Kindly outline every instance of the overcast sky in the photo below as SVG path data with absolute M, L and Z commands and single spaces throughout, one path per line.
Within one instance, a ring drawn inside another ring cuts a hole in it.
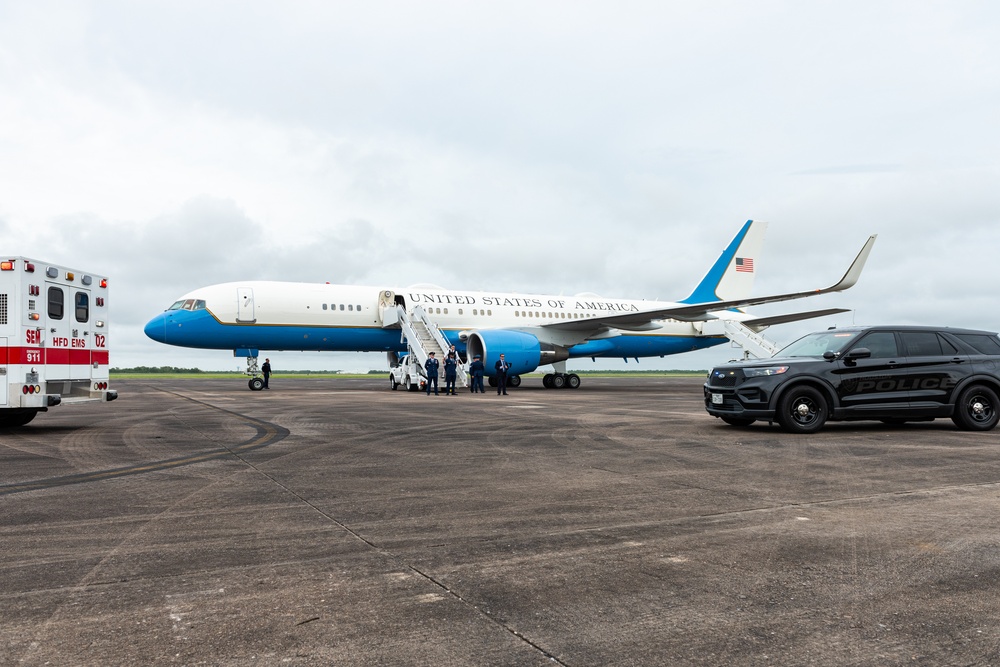
M 672 299 L 685 298 L 746 219 L 769 220 L 764 256 L 757 261 L 756 294 L 822 287 L 837 280 L 870 233 L 880 235 L 860 284 L 842 294 L 760 309 L 761 315 L 825 307 L 853 308 L 853 313 L 769 329 L 767 336 L 783 343 L 813 329 L 852 323 L 926 323 L 1000 330 L 1000 166 L 1000 5 L 990 2 L 574 2 L 94 1 L 0 0 L 0 251 L 106 273 L 111 279 L 113 366 L 168 365 L 228 369 L 241 365 L 228 352 L 199 352 L 155 344 L 141 333 L 144 323 L 190 289 L 216 282 L 261 279 L 399 286 L 429 282 L 452 288 Z M 270 354 L 276 368 L 383 368 L 384 354 Z M 706 368 L 735 354 L 722 347 L 696 354 L 642 361 L 638 368 Z M 575 368 L 621 366 L 587 359 Z

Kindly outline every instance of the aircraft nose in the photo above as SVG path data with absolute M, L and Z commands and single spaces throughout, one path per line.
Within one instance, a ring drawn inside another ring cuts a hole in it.
M 144 333 L 153 340 L 162 343 L 166 343 L 166 314 L 160 314 L 150 320 L 144 327 Z

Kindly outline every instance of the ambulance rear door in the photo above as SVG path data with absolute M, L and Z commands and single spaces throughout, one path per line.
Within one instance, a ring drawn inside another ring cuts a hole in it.
M 66 285 L 46 283 L 46 313 L 47 317 L 46 328 L 47 338 L 44 342 L 45 350 L 44 372 L 46 381 L 64 380 L 69 379 L 71 322 L 72 314 L 72 298 Z
M 73 305 L 70 326 L 70 379 L 91 379 L 91 369 L 93 342 L 93 334 L 91 322 L 92 303 L 90 290 L 73 287 L 69 289 L 73 298 Z

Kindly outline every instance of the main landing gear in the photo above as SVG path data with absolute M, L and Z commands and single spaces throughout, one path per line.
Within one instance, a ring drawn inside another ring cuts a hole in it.
M 576 374 L 556 373 L 549 373 L 544 376 L 542 381 L 545 388 L 549 389 L 556 388 L 554 389 L 568 388 L 575 389 L 579 387 L 581 383 L 580 377 Z
M 253 391 L 261 391 L 264 387 L 264 381 L 258 366 L 258 357 L 254 356 L 247 356 L 247 369 L 244 373 L 251 376 L 251 378 L 248 382 L 249 389 Z
M 507 379 L 507 387 L 511 388 L 515 388 L 520 386 L 522 381 L 521 377 L 518 375 L 510 375 Z M 490 387 L 498 387 L 498 382 L 495 376 L 487 377 L 487 381 Z

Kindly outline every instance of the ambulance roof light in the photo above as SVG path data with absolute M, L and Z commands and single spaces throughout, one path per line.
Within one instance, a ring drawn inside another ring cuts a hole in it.
M 54 278 L 58 277 L 58 269 L 55 267 L 48 267 L 46 270 L 46 276 L 50 278 Z
M 0 270 L 9 271 L 14 269 L 14 260 L 5 260 L 0 263 Z
M 81 280 L 82 284 L 87 286 L 91 285 L 93 279 L 91 276 L 87 275 L 82 275 Z
M 102 278 L 100 281 L 100 287 L 105 288 L 107 287 L 107 280 L 106 278 Z
M 75 274 L 72 272 L 67 272 L 66 275 L 66 279 L 69 281 L 73 281 L 75 278 Z
M 30 262 L 25 262 L 25 272 L 29 272 L 33 273 L 34 272 L 35 268 L 34 264 Z

